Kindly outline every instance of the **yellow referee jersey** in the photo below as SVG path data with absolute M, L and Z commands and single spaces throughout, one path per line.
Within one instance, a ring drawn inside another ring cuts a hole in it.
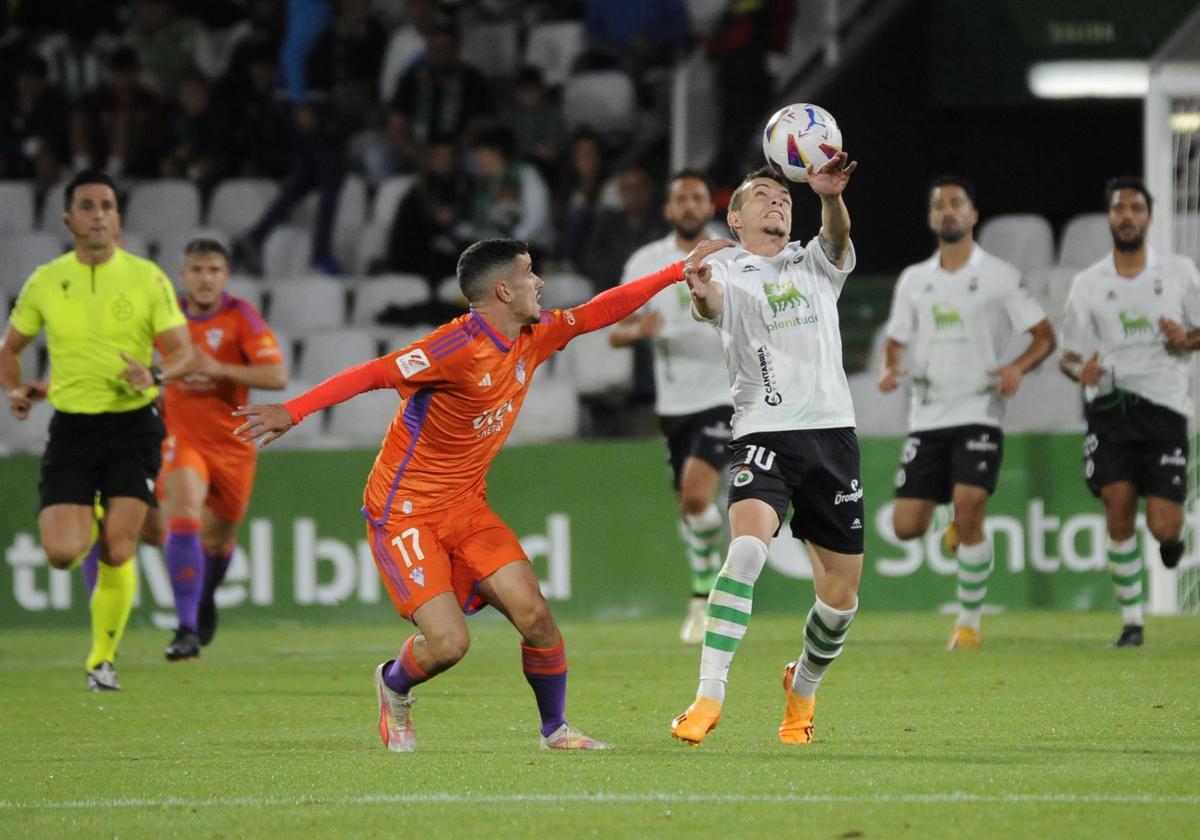
M 72 413 L 93 414 L 136 410 L 152 402 L 157 394 L 156 387 L 139 392 L 117 376 L 128 366 L 121 356 L 122 351 L 146 365 L 151 365 L 154 339 L 161 332 L 185 324 L 174 289 L 162 270 L 155 264 L 118 248 L 109 260 L 93 267 L 80 262 L 74 250 L 36 269 L 24 285 L 9 319 L 13 328 L 31 338 L 45 328 L 52 374 L 48 400 L 56 409 Z

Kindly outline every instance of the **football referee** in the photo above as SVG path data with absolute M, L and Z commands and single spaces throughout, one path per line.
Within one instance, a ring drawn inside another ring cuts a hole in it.
M 161 268 L 117 247 L 121 221 L 114 182 L 101 171 L 82 171 L 66 185 L 64 222 L 74 238 L 74 247 L 63 256 L 37 268 L 22 288 L 0 346 L 0 379 L 14 417 L 25 419 L 42 390 L 21 378 L 20 353 L 44 328 L 52 372 L 47 398 L 55 409 L 41 466 L 39 528 L 42 545 L 53 568 L 70 568 L 86 554 L 100 533 L 93 505 L 98 493 L 104 507 L 98 580 L 91 602 L 93 645 L 86 664 L 88 687 L 95 692 L 120 689 L 113 664 L 136 589 L 134 554 L 159 471 L 164 427 L 154 403 L 162 378 L 184 375 L 192 361 L 191 339 L 171 285 Z M 161 369 L 150 365 L 156 342 L 164 356 Z

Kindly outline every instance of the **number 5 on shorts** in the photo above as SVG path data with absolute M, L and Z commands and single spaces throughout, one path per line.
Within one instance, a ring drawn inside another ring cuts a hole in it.
M 407 568 L 411 568 L 413 563 L 408 550 L 405 545 L 405 539 L 411 539 L 412 548 L 418 562 L 425 561 L 425 556 L 420 546 L 419 539 L 419 530 L 414 527 L 407 529 L 391 540 L 391 544 L 395 546 L 399 551 L 404 561 Z

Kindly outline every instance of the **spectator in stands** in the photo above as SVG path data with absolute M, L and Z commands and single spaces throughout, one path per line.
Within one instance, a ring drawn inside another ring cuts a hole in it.
M 506 114 L 506 123 L 515 136 L 517 155 L 522 159 L 535 165 L 544 176 L 549 176 L 561 154 L 565 139 L 565 132 L 561 107 L 549 97 L 540 68 L 533 66 L 524 66 L 519 70 L 515 83 L 513 107 Z
M 166 116 L 163 104 L 157 95 L 139 81 L 140 65 L 136 54 L 130 47 L 115 50 L 109 62 L 109 82 L 87 97 L 72 116 L 71 144 L 75 167 L 79 169 L 90 167 L 101 168 L 114 178 L 123 176 L 150 177 L 157 175 L 165 137 Z
M 481 131 L 470 153 L 470 166 L 474 182 L 472 188 L 466 224 L 460 231 L 461 239 L 512 238 L 530 243 L 531 247 L 545 246 L 547 238 L 546 228 L 549 217 L 549 197 L 547 188 L 534 167 L 514 159 L 514 139 L 508 129 L 493 127 Z
M 277 197 L 253 226 L 234 240 L 235 256 L 242 267 L 252 273 L 261 273 L 260 248 L 269 234 L 311 190 L 318 190 L 317 216 L 313 232 L 312 267 L 323 273 L 338 274 L 339 269 L 332 252 L 332 234 L 338 196 L 344 173 L 344 141 L 332 92 L 334 79 L 334 8 L 331 0 L 289 0 L 286 32 L 280 59 L 286 97 L 290 108 L 290 162 L 287 176 Z
M 59 168 L 68 158 L 68 130 L 69 110 L 66 100 L 59 91 L 48 84 L 48 70 L 45 60 L 36 54 L 29 54 L 20 62 L 16 75 L 15 89 L 0 105 L 0 178 L 33 178 L 42 190 L 56 182 Z
M 626 167 L 617 178 L 621 209 L 603 208 L 599 211 L 585 250 L 581 267 L 583 273 L 590 278 L 598 291 L 616 284 L 620 281 L 624 264 L 636 249 L 665 234 L 665 225 L 661 215 L 655 212 L 654 191 L 650 176 L 645 168 L 637 163 Z
M 135 5 L 136 13 L 132 30 L 127 40 L 137 53 L 142 69 L 142 80 L 163 97 L 170 96 L 180 75 L 193 65 L 200 25 L 192 18 L 179 15 L 173 3 L 166 0 L 140 0 Z
M 426 40 L 438 22 L 439 10 L 437 0 L 410 0 L 407 4 L 407 23 L 393 31 L 386 47 L 379 77 L 379 97 L 382 102 L 391 102 L 401 79 L 413 65 L 423 60 L 426 52 Z
M 589 129 L 581 129 L 573 134 L 568 149 L 568 160 L 559 183 L 555 200 L 555 216 L 558 221 L 556 244 L 558 258 L 568 262 L 574 267 L 581 265 L 585 248 L 600 207 L 607 178 L 606 152 L 600 137 Z
M 281 177 L 287 172 L 289 135 L 292 122 L 291 109 L 275 97 L 275 83 L 278 49 L 267 40 L 258 39 L 238 49 L 242 59 L 234 61 L 220 97 L 226 102 L 231 114 L 229 143 L 237 174 L 244 177 Z
M 443 142 L 459 143 L 460 148 L 469 148 L 482 122 L 491 112 L 491 92 L 487 81 L 481 72 L 458 58 L 459 40 L 453 22 L 441 17 L 427 38 L 426 58 L 405 73 L 390 104 L 389 135 L 398 170 L 412 169 L 420 159 L 420 148 L 428 143 Z
M 248 16 L 238 28 L 236 39 L 223 80 L 232 88 L 235 81 L 249 79 L 251 72 L 250 65 L 256 62 L 264 50 L 269 54 L 272 65 L 277 61 L 284 34 L 285 19 L 284 10 L 284 0 L 249 0 L 247 7 Z
M 192 67 L 180 76 L 175 87 L 176 100 L 170 116 L 169 149 L 162 161 L 161 170 L 164 177 L 186 178 L 194 182 L 205 195 L 225 173 L 227 165 L 226 149 L 228 120 L 224 108 L 212 101 L 208 79 L 198 70 Z
M 461 163 L 461 158 L 456 146 L 450 143 L 434 143 L 425 148 L 422 161 L 422 169 L 416 180 L 399 204 L 389 232 L 385 264 L 388 271 L 423 275 L 433 286 L 444 277 L 455 274 L 457 259 L 463 244 L 455 235 L 455 228 L 463 222 L 470 195 L 470 186 Z
M 73 0 L 62 5 L 63 30 L 46 35 L 36 49 L 47 61 L 50 83 L 60 89 L 69 102 L 76 103 L 99 88 L 105 74 L 106 58 L 112 39 L 102 30 L 114 22 L 111 8 L 86 0 Z
M 612 50 L 621 55 L 629 70 L 639 76 L 646 68 L 666 65 L 672 62 L 688 37 L 688 16 L 683 0 L 640 0 L 636 4 L 625 0 L 586 0 L 586 37 L 591 44 Z

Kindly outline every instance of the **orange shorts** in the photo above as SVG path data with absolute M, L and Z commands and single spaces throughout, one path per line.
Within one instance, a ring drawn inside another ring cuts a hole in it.
M 487 504 L 485 499 L 479 498 L 460 505 L 423 515 L 393 514 L 382 526 L 368 519 L 367 532 L 376 565 L 397 612 L 410 621 L 417 608 L 438 595 L 451 591 L 464 612 L 470 615 L 486 605 L 477 592 L 478 583 L 508 563 L 528 559 L 516 535 Z
M 245 514 L 250 500 L 256 468 L 256 454 L 253 449 L 239 448 L 235 449 L 180 439 L 169 434 L 163 441 L 162 452 L 163 463 L 156 490 L 158 498 L 162 501 L 165 495 L 164 484 L 166 476 L 174 469 L 188 468 L 198 473 L 208 485 L 208 494 L 204 505 L 216 516 L 229 522 L 240 522 Z

